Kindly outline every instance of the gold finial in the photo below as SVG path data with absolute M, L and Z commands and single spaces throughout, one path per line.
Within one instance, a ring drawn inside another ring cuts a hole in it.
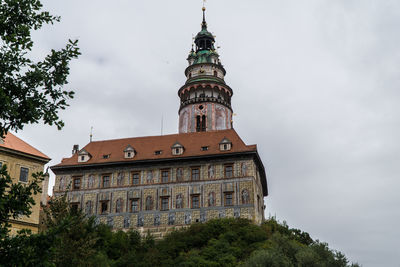
M 203 0 L 203 8 L 202 6 L 203 18 L 202 27 L 207 27 L 205 19 L 205 9 L 206 11 L 205 4 L 206 0 Z

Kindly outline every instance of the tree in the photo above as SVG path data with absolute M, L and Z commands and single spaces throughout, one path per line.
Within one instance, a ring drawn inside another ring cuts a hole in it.
M 31 123 L 38 123 L 41 119 L 45 124 L 56 125 L 60 130 L 64 124 L 58 116 L 58 112 L 68 106 L 67 100 L 73 97 L 73 92 L 64 90 L 63 86 L 67 84 L 67 79 L 69 72 L 69 62 L 80 54 L 76 41 L 71 41 L 60 51 L 52 50 L 43 60 L 35 62 L 28 56 L 33 47 L 31 32 L 39 29 L 45 24 L 52 24 L 60 20 L 59 17 L 50 15 L 47 11 L 42 11 L 42 3 L 38 0 L 0 0 L 0 37 L 1 41 L 0 52 L 0 138 L 4 138 L 9 129 L 18 130 L 23 129 L 24 125 Z M 5 166 L 0 171 L 0 242 L 7 233 L 8 223 L 9 218 L 30 214 L 30 207 L 35 204 L 32 195 L 40 192 L 39 184 L 43 175 L 42 173 L 34 175 L 34 179 L 29 185 L 13 184 Z
M 32 30 L 38 30 L 45 24 L 52 24 L 60 20 L 60 17 L 50 15 L 47 11 L 42 11 L 42 3 L 38 0 L 0 0 L 0 38 L 2 42 L 0 50 L 0 138 L 9 130 L 22 130 L 25 124 L 38 123 L 41 119 L 45 124 L 56 125 L 60 130 L 64 124 L 58 116 L 58 111 L 65 109 L 68 105 L 67 100 L 73 97 L 73 92 L 64 90 L 63 86 L 67 84 L 67 79 L 69 72 L 69 62 L 80 54 L 76 41 L 69 41 L 65 48 L 58 51 L 52 50 L 43 60 L 36 62 L 29 58 L 29 53 L 33 47 L 31 35 Z

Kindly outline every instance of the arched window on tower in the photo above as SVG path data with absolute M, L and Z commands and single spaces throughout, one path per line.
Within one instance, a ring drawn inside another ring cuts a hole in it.
M 217 77 L 218 75 L 217 76 L 217 71 L 214 71 L 214 76 Z
M 211 42 L 212 41 L 208 40 L 206 42 L 206 49 L 211 49 Z
M 202 117 L 201 127 L 201 131 L 206 131 L 206 117 L 204 114 Z
M 196 115 L 196 131 L 199 132 L 201 131 L 201 118 L 199 114 L 197 117 Z

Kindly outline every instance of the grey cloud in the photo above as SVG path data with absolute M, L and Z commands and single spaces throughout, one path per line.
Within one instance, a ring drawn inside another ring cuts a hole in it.
M 234 126 L 245 142 L 257 145 L 267 170 L 270 194 L 266 199 L 267 212 L 329 244 L 365 266 L 394 266 L 397 262 L 399 231 L 395 230 L 400 217 L 398 196 L 400 165 L 399 143 L 400 125 L 398 101 L 399 97 L 399 40 L 400 4 L 396 1 L 354 1 L 207 1 L 207 20 L 210 30 L 216 34 L 222 61 L 227 71 L 226 81 L 233 88 Z M 61 132 L 46 126 L 29 126 L 17 134 L 52 157 L 51 165 L 58 163 L 62 157 L 69 156 L 73 143 L 84 145 L 89 141 L 90 126 L 94 126 L 94 140 L 159 134 L 163 115 L 165 133 L 177 133 L 177 114 L 179 102 L 176 92 L 184 82 L 185 59 L 190 48 L 192 34 L 199 32 L 201 17 L 201 2 L 183 1 L 113 1 L 68 1 L 64 3 L 45 0 L 43 5 L 63 18 L 61 23 L 47 27 L 35 34 L 36 46 L 34 56 L 43 55 L 48 49 L 62 47 L 68 38 L 79 38 L 83 56 L 71 65 L 70 87 L 76 91 L 76 97 L 69 108 L 61 113 L 67 125 Z

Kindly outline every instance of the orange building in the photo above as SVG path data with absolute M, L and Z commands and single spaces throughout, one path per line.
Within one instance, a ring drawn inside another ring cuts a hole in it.
M 14 183 L 28 184 L 33 178 L 32 174 L 38 172 L 43 171 L 44 165 L 50 161 L 50 158 L 38 150 L 9 132 L 4 139 L 0 139 L 0 166 L 7 165 L 7 169 Z M 15 234 L 18 230 L 25 229 L 29 229 L 34 233 L 38 232 L 40 206 L 42 195 L 39 194 L 34 196 L 35 204 L 32 208 L 32 214 L 29 216 L 22 216 L 16 219 L 10 219 L 11 226 L 11 235 Z M 48 182 L 48 177 L 46 177 L 42 184 L 43 199 L 47 196 Z

